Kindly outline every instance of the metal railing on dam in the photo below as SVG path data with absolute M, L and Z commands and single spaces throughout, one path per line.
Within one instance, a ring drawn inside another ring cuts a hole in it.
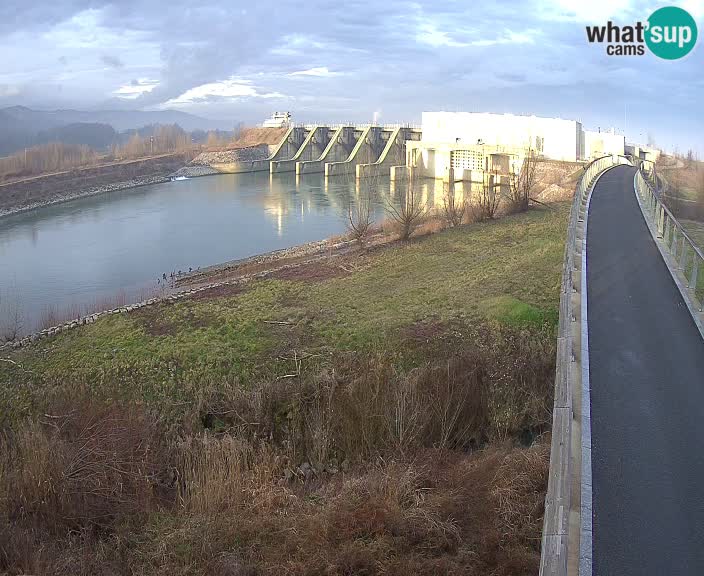
M 642 162 L 634 178 L 634 184 L 641 209 L 658 247 L 700 331 L 704 338 L 704 253 L 688 234 L 682 225 L 664 203 L 661 191 L 655 183 L 660 181 L 666 185 L 662 179 L 653 180 L 653 173 Z
M 545 505 L 540 572 L 540 576 L 577 576 L 584 548 L 591 545 L 591 539 L 583 542 L 583 525 L 591 531 L 591 512 L 588 518 L 582 518 L 583 473 L 591 480 L 591 439 L 589 415 L 589 395 L 582 392 L 588 387 L 588 375 L 583 377 L 583 360 L 587 343 L 586 326 L 582 315 L 586 315 L 586 268 L 584 260 L 586 237 L 586 224 L 591 193 L 598 178 L 607 169 L 622 164 L 632 165 L 627 158 L 620 156 L 604 156 L 587 165 L 577 184 L 569 221 L 562 276 L 557 347 L 555 391 L 549 477 Z
M 347 123 L 327 123 L 323 125 L 333 130 L 344 127 L 350 127 L 358 130 L 362 130 L 369 127 L 376 127 L 385 130 L 393 130 L 397 128 L 407 128 L 407 129 L 420 131 L 422 128 L 420 124 L 404 123 L 377 124 L 373 123 L 358 123 L 351 122 Z M 306 129 L 310 129 L 318 125 L 315 124 L 298 123 L 293 126 Z

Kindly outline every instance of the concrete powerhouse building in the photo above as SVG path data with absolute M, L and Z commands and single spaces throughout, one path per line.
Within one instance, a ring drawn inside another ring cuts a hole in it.
M 423 112 L 422 117 L 422 139 L 417 142 L 407 142 L 407 165 L 418 166 L 423 176 L 446 179 L 451 167 L 455 179 L 472 180 L 472 171 L 493 171 L 505 174 L 507 169 L 513 171 L 521 162 L 527 150 L 531 149 L 547 159 L 575 162 L 607 154 L 624 154 L 625 141 L 623 136 L 613 132 L 585 131 L 580 121 L 504 114 L 457 112 Z

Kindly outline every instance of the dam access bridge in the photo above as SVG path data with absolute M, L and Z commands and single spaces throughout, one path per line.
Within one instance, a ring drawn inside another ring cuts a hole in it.
M 216 167 L 222 171 L 229 173 L 259 172 L 264 171 L 274 174 L 288 172 L 299 175 L 317 173 L 322 173 L 328 176 L 351 175 L 359 177 L 389 175 L 392 167 L 406 164 L 406 140 L 421 140 L 421 128 L 410 125 L 377 125 L 369 124 L 355 125 L 347 124 L 290 126 L 279 144 L 275 146 L 268 158 L 257 160 L 232 162 Z
M 704 253 L 662 201 L 663 182 L 649 165 L 623 156 L 605 156 L 586 166 L 577 186 L 568 229 L 561 290 L 550 466 L 542 542 L 541 576 L 692 576 L 704 574 L 704 425 Z

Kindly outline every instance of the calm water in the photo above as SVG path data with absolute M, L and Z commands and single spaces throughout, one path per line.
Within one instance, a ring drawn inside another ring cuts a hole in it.
M 63 321 L 84 312 L 143 299 L 158 290 L 157 279 L 165 272 L 193 269 L 326 238 L 345 231 L 347 207 L 359 194 L 353 181 L 330 180 L 327 184 L 322 175 L 311 175 L 298 179 L 291 173 L 271 177 L 266 172 L 198 178 L 143 187 L 75 200 L 0 219 L 0 329 L 20 323 L 25 334 L 52 320 Z M 384 203 L 403 194 L 403 190 L 392 188 L 387 180 L 381 182 L 375 202 L 376 215 L 381 220 Z M 423 185 L 423 193 L 428 203 L 441 202 L 442 186 L 430 181 Z

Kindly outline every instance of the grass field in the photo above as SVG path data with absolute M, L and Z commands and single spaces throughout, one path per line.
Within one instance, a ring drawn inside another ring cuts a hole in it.
M 409 242 L 278 271 L 266 278 L 198 294 L 192 298 L 113 315 L 9 354 L 0 363 L 0 449 L 0 572 L 56 573 L 293 574 L 524 574 L 537 573 L 543 500 L 547 479 L 556 329 L 568 202 L 500 219 L 451 229 Z
M 704 222 L 700 222 L 692 220 L 681 220 L 680 224 L 681 223 L 687 233 L 690 237 L 697 245 L 700 250 L 704 251 Z

